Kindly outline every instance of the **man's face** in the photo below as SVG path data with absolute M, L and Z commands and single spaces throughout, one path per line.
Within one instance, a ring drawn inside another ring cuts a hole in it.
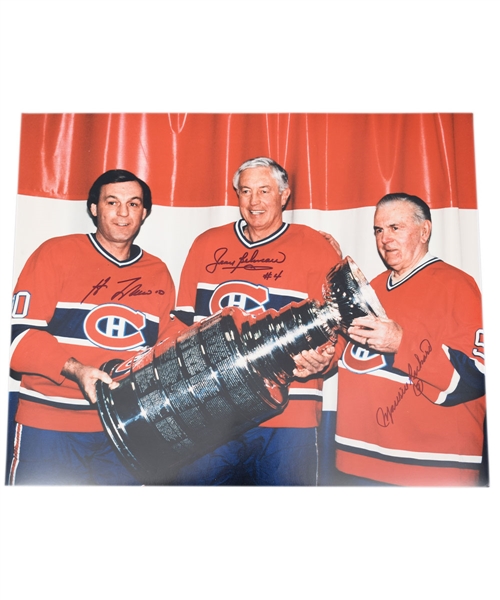
M 91 214 L 97 218 L 97 238 L 105 247 L 109 244 L 120 244 L 132 242 L 148 212 L 143 205 L 143 197 L 141 185 L 136 180 L 128 182 L 112 183 L 104 185 L 101 189 L 98 203 L 90 206 Z
M 431 230 L 431 225 L 429 221 L 417 222 L 414 216 L 414 207 L 408 202 L 395 201 L 380 207 L 376 210 L 374 221 L 374 231 L 378 250 L 385 263 L 398 275 L 404 274 L 412 269 L 427 252 L 427 245 Z
M 241 173 L 237 192 L 239 200 L 239 206 L 241 214 L 248 226 L 248 231 L 252 241 L 262 239 L 275 232 L 282 225 L 282 211 L 290 194 L 289 188 L 280 193 L 278 184 L 269 167 L 257 167 L 247 169 Z

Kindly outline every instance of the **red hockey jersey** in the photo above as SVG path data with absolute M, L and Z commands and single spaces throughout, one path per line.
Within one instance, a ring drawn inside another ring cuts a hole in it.
M 421 264 L 402 280 L 392 285 L 389 271 L 380 275 L 371 283 L 389 317 L 403 327 L 402 342 L 397 354 L 380 354 L 349 342 L 346 346 L 339 364 L 339 391 L 336 440 L 338 469 L 347 473 L 397 485 L 472 485 L 477 483 L 482 453 L 485 410 L 484 357 L 481 300 L 479 289 L 470 276 L 428 254 Z
M 283 223 L 279 230 L 263 240 L 251 243 L 244 234 L 245 221 L 240 221 L 209 230 L 199 236 L 192 245 L 182 271 L 176 310 L 189 315 L 196 321 L 213 314 L 228 306 L 236 306 L 249 313 L 258 314 L 270 309 L 278 310 L 293 302 L 299 302 L 308 298 L 323 301 L 322 288 L 327 274 L 340 258 L 330 244 L 317 232 L 307 226 Z M 322 378 L 318 377 L 304 382 L 293 382 L 289 389 L 289 404 L 283 413 L 264 423 L 263 426 L 282 427 L 308 427 L 317 426 L 320 420 L 322 407 Z
M 99 367 L 108 360 L 134 354 L 168 336 L 173 323 L 170 314 L 175 302 L 174 284 L 165 263 L 133 245 L 129 261 L 119 261 L 106 251 L 92 235 L 76 234 L 45 241 L 29 258 L 19 278 L 14 292 L 12 316 L 12 349 L 11 368 L 22 375 L 16 421 L 22 424 L 39 428 L 64 431 L 102 431 L 97 410 L 83 396 L 77 384 L 61 375 L 61 369 L 71 356 L 84 364 Z

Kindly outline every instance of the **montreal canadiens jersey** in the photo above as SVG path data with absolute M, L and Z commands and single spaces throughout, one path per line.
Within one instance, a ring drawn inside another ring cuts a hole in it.
M 195 322 L 213 314 L 228 306 L 240 307 L 243 311 L 257 315 L 270 309 L 278 310 L 293 302 L 299 302 L 308 298 L 323 301 L 322 288 L 327 274 L 340 258 L 333 248 L 319 233 L 304 225 L 284 223 L 274 234 L 262 240 L 251 242 L 244 235 L 245 221 L 240 221 L 208 230 L 199 236 L 192 245 L 182 271 L 176 309 L 178 315 L 187 322 L 187 315 Z M 281 427 L 317 427 L 321 416 L 322 402 L 322 380 L 319 376 L 305 382 L 293 381 L 289 388 L 289 403 L 283 413 L 265 422 L 262 426 Z
M 397 485 L 473 485 L 477 483 L 483 448 L 483 426 L 485 414 L 484 346 L 480 292 L 474 280 L 465 273 L 428 254 L 418 266 L 400 282 L 392 283 L 389 271 L 380 275 L 371 283 L 389 318 L 402 325 L 403 337 L 397 354 L 380 354 L 348 342 L 339 363 L 339 393 L 336 440 L 338 469 L 347 473 Z
M 12 370 L 22 375 L 19 394 L 19 406 L 16 417 L 18 423 L 39 428 L 64 431 L 102 431 L 97 410 L 83 396 L 77 384 L 61 375 L 61 370 L 70 356 L 84 364 L 100 368 L 106 361 L 116 358 L 122 360 L 167 337 L 173 322 L 170 316 L 175 300 L 174 285 L 166 264 L 133 244 L 130 259 L 119 262 L 99 244 L 94 235 L 77 234 L 47 240 L 28 259 L 14 290 L 12 317 Z

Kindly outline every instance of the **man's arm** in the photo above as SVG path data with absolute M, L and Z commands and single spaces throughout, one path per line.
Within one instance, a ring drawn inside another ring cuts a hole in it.
M 116 389 L 120 384 L 114 381 L 109 374 L 95 367 L 84 365 L 74 358 L 69 358 L 66 362 L 61 372 L 63 376 L 77 383 L 81 390 L 83 395 L 90 403 L 95 404 L 97 400 L 96 389 L 96 384 L 99 380 L 109 385 L 110 390 Z
M 197 286 L 199 278 L 198 272 L 200 260 L 200 256 L 203 256 L 203 250 L 201 246 L 200 236 L 193 243 L 189 251 L 182 268 L 174 315 L 183 323 L 188 326 L 192 325 L 195 321 Z
M 317 239 L 316 231 L 306 240 L 311 242 L 309 254 L 313 259 L 312 263 L 314 267 L 309 269 L 308 288 L 309 298 L 313 298 L 321 302 L 323 301 L 323 288 L 328 273 L 342 258 L 340 246 L 331 235 L 320 231 L 322 238 Z M 319 348 L 305 351 L 294 357 L 296 365 L 294 376 L 301 379 L 320 374 L 324 375 L 336 362 L 336 342 L 328 343 Z M 305 248 L 310 246 L 305 242 Z M 325 239 L 329 244 L 324 245 Z
M 464 325 L 464 332 L 457 332 L 456 336 L 422 330 L 416 335 L 415 331 L 410 332 L 394 321 L 367 316 L 353 320 L 352 324 L 347 333 L 353 341 L 379 353 L 394 355 L 393 366 L 409 375 L 411 381 L 418 393 L 434 403 L 444 406 L 451 406 L 479 398 L 485 394 L 483 339 L 482 328 L 470 329 Z M 416 346 L 405 343 L 405 338 L 419 341 Z M 451 322 L 456 323 L 455 319 L 451 315 Z
M 166 292 L 162 298 L 162 310 L 160 317 L 159 329 L 157 343 L 167 339 L 176 339 L 179 334 L 188 327 L 178 316 L 175 310 L 175 306 L 176 296 L 174 283 L 170 273 L 166 265 L 162 262 L 164 269 L 162 274 L 164 281 L 163 288 Z
M 12 314 L 11 368 L 19 373 L 28 373 L 41 375 L 50 379 L 59 385 L 65 379 L 61 372 L 62 368 L 71 355 L 66 346 L 60 343 L 50 331 L 49 324 L 54 314 L 60 295 L 62 273 L 59 260 L 62 253 L 52 239 L 40 246 L 28 259 L 20 275 L 13 294 Z

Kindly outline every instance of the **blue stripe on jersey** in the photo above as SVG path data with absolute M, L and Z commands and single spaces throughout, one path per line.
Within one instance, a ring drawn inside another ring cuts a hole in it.
M 236 293 L 232 306 L 237 306 L 247 312 L 251 312 L 257 309 L 263 309 L 266 311 L 271 309 L 278 310 L 294 302 L 302 302 L 303 298 L 290 295 L 274 294 L 269 290 L 269 300 L 262 305 L 253 300 L 249 296 L 238 298 Z M 209 290 L 202 288 L 198 288 L 196 298 L 195 315 L 207 317 L 211 315 L 210 308 L 210 303 L 214 290 Z M 226 297 L 221 303 L 221 308 L 225 308 L 229 303 Z
M 84 321 L 91 311 L 89 308 L 65 308 L 57 307 L 47 329 L 48 333 L 56 337 L 67 338 L 81 341 L 83 340 L 90 341 L 84 330 Z M 156 343 L 158 337 L 159 325 L 151 320 L 146 319 L 146 324 L 141 333 L 145 340 L 145 345 L 152 346 Z M 132 324 L 125 322 L 121 337 L 132 335 L 137 331 Z
M 176 310 L 171 312 L 171 314 L 178 318 L 181 322 L 188 326 L 189 326 L 193 325 L 194 321 L 194 313 L 190 311 Z
M 475 362 L 462 352 L 449 348 L 450 361 L 460 377 L 459 383 L 453 392 L 447 395 L 446 399 L 440 406 L 453 406 L 482 397 L 485 393 L 485 379 L 484 374 L 477 369 Z
M 47 331 L 47 327 L 43 326 L 38 327 L 31 325 L 19 323 L 20 324 L 13 324 L 11 330 L 11 344 L 20 336 L 25 332 L 30 329 L 34 329 L 42 331 Z

